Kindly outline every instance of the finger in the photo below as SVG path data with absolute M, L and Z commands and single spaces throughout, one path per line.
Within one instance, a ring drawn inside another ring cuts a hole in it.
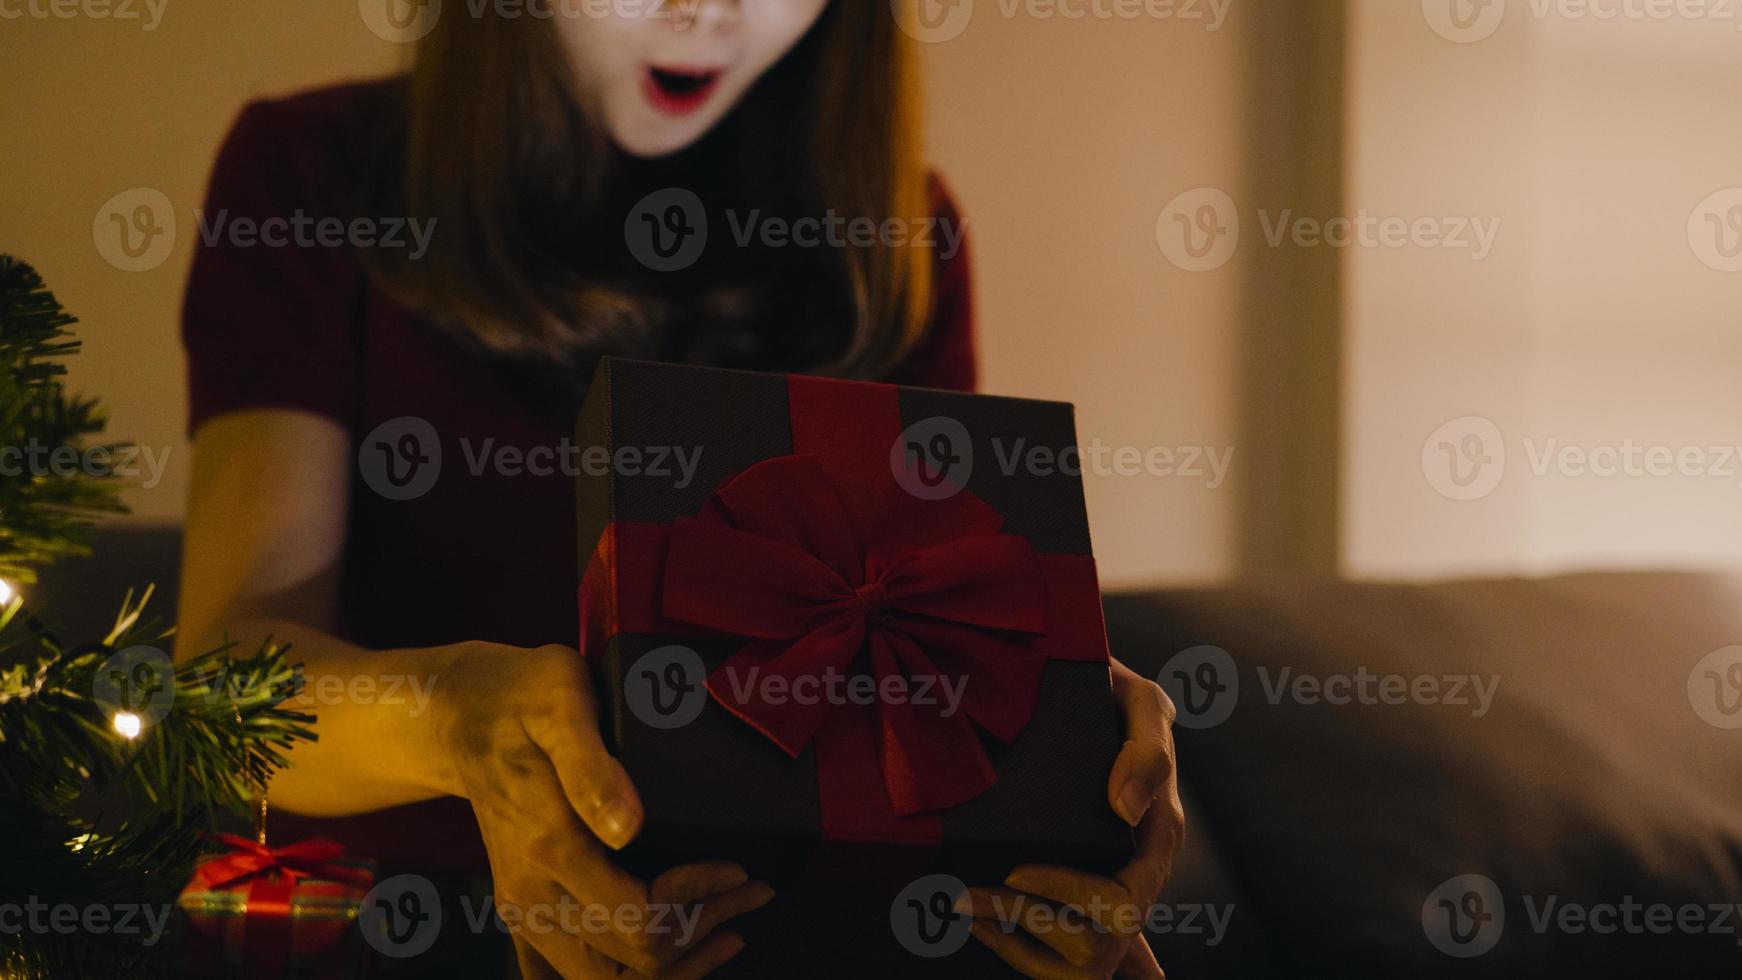
M 1101 930 L 1080 910 L 1060 909 L 1052 903 L 1011 889 L 976 887 L 966 890 L 957 902 L 956 911 L 990 923 L 1018 927 L 1073 965 L 1087 967 L 1110 960 L 1117 951 L 1118 942 L 1111 935 Z
M 764 882 L 749 882 L 735 889 L 709 896 L 705 901 L 681 904 L 652 903 L 637 911 L 629 930 L 588 935 L 587 941 L 613 959 L 642 974 L 663 979 L 677 964 L 705 948 L 718 950 L 719 943 L 712 944 L 715 931 L 722 925 L 768 903 L 773 897 L 773 889 Z M 625 927 L 613 921 L 618 931 Z
M 498 837 L 514 834 L 513 848 L 537 855 L 537 866 L 526 868 L 495 868 L 499 896 L 511 896 L 526 909 L 541 907 L 560 909 L 578 907 L 579 927 L 571 917 L 566 928 L 530 937 L 542 955 L 565 977 L 577 972 L 581 943 L 575 941 L 574 929 L 586 930 L 586 942 L 614 960 L 648 972 L 677 956 L 670 943 L 640 927 L 648 922 L 649 888 L 613 863 L 607 849 L 590 833 L 567 803 L 551 762 L 529 742 L 525 751 L 504 759 L 502 783 L 478 811 L 489 854 L 505 854 Z M 592 920 L 606 923 L 602 929 L 586 925 Z
M 1109 800 L 1114 809 L 1129 825 L 1136 827 L 1155 800 L 1165 794 L 1174 777 L 1174 750 L 1171 727 L 1176 712 L 1170 698 L 1158 685 L 1116 662 L 1112 668 L 1113 685 L 1125 722 L 1126 739 L 1109 776 Z
M 1144 917 L 1143 902 L 1120 881 L 1067 868 L 1049 865 L 1025 865 L 1014 870 L 1004 881 L 1008 887 L 1050 900 L 1089 918 L 1107 933 L 1121 937 L 1130 937 L 1141 931 Z
M 548 673 L 550 697 L 542 704 L 523 707 L 522 720 L 529 738 L 544 751 L 554 765 L 569 803 L 599 840 L 615 850 L 624 847 L 639 833 L 644 819 L 642 803 L 627 772 L 605 747 L 599 728 L 591 683 L 578 652 L 561 647 L 542 648 L 537 655 L 545 659 L 538 669 Z
M 607 943 L 615 937 L 590 927 L 584 917 L 578 919 L 573 913 L 552 912 L 567 900 L 572 911 L 574 901 L 560 886 L 547 882 L 544 888 L 520 889 L 514 894 L 532 902 L 514 910 L 519 913 L 510 929 L 523 972 L 529 977 L 614 977 L 618 975 L 617 959 L 608 952 Z M 505 901 L 497 910 L 506 916 L 509 904 Z M 619 942 L 619 948 L 628 948 Z
M 1130 738 L 1116 763 L 1110 781 L 1109 794 L 1134 795 L 1133 786 L 1160 781 L 1150 792 L 1142 819 L 1136 822 L 1139 854 L 1117 877 L 1142 902 L 1152 901 L 1171 876 L 1174 859 L 1185 838 L 1185 820 L 1178 789 L 1176 757 L 1171 727 L 1175 715 L 1173 703 L 1159 687 L 1116 661 L 1113 665 L 1113 682 L 1125 712 Z M 1139 733 L 1140 719 L 1147 719 L 1153 738 L 1145 739 Z
M 744 940 L 735 933 L 727 932 L 711 936 L 661 972 L 659 976 L 660 980 L 696 980 L 709 974 L 742 952 L 745 946 Z
M 591 980 L 598 978 L 602 980 L 613 980 L 635 976 L 627 968 L 592 946 L 582 946 L 582 956 L 585 965 L 583 971 L 579 976 Z
M 520 973 L 522 980 L 562 980 L 561 974 L 536 950 L 530 942 L 520 937 L 515 937 L 514 946 Z
M 576 935 L 547 921 L 536 923 L 530 920 L 538 917 L 529 913 L 527 920 L 521 921 L 511 930 L 523 979 L 613 977 L 616 969 L 603 970 L 587 955 L 589 947 L 579 941 Z
M 722 924 L 765 905 L 774 897 L 774 890 L 765 882 L 749 882 L 741 866 L 728 862 L 703 862 L 674 868 L 657 878 L 650 887 L 650 903 L 667 909 L 666 921 L 678 931 L 673 946 L 681 948 L 698 944 Z
M 1145 937 L 1140 936 L 1129 943 L 1115 975 L 1123 980 L 1165 980 L 1165 975 Z
M 722 925 L 768 904 L 774 898 L 775 892 L 766 882 L 757 881 L 725 893 L 708 898 L 704 903 L 688 907 L 681 915 L 688 915 L 687 919 L 678 920 L 674 946 L 680 950 L 697 945 Z
M 697 902 L 709 896 L 741 887 L 747 883 L 748 875 L 742 866 L 732 862 L 712 861 L 681 865 L 662 874 L 652 882 L 649 888 L 649 901 L 658 904 L 687 904 Z
M 506 841 L 486 840 L 535 857 L 538 867 L 532 874 L 552 876 L 555 880 L 512 882 L 538 889 L 537 900 L 552 899 L 565 890 L 571 901 L 582 894 L 603 905 L 645 905 L 649 896 L 645 883 L 616 866 L 604 845 L 585 826 L 568 801 L 552 761 L 537 746 L 527 742 L 523 749 L 503 751 L 493 784 L 472 800 L 481 827 L 489 838 L 512 838 Z M 498 889 L 534 898 L 531 892 L 508 890 L 499 875 Z M 489 853 L 505 853 L 498 846 Z
M 1136 831 L 1137 852 L 1132 861 L 1114 875 L 1135 897 L 1146 903 L 1154 901 L 1170 878 L 1176 857 L 1183 844 L 1185 836 L 1185 817 L 1176 787 L 1170 787 L 1171 792 L 1145 816 Z
M 1072 965 L 1022 932 L 1014 931 L 1007 932 L 978 918 L 971 926 L 971 935 L 1018 972 L 1037 980 L 1089 980 L 1094 976 L 1088 969 Z

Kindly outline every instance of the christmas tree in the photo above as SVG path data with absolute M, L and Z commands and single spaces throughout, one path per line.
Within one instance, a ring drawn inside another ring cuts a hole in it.
M 38 567 L 62 557 L 89 553 L 89 529 L 103 514 L 121 512 L 118 480 L 98 466 L 35 465 L 37 460 L 107 458 L 87 451 L 105 424 L 97 402 L 71 395 L 64 389 L 65 359 L 79 350 L 66 328 L 75 323 L 28 265 L 0 254 L 0 450 L 10 450 L 0 472 L 0 870 L 0 908 L 10 916 L 0 934 L 0 975 L 69 977 L 166 974 L 174 970 L 174 946 L 157 926 L 165 921 L 209 833 L 227 816 L 247 815 L 293 741 L 311 737 L 310 718 L 283 706 L 298 690 L 301 674 L 271 642 L 243 656 L 229 645 L 173 665 L 168 655 L 170 633 L 144 616 L 150 588 L 136 601 L 129 593 L 107 635 L 73 641 L 33 614 L 28 593 Z M 140 919 L 133 929 L 119 927 L 122 914 Z

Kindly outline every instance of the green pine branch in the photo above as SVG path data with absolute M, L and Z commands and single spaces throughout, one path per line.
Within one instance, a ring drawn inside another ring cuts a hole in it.
M 7 651 L 0 669 L 0 868 L 0 905 L 168 911 L 188 879 L 208 833 L 246 815 L 295 742 L 314 738 L 311 716 L 285 707 L 303 685 L 300 667 L 287 661 L 288 648 L 268 642 L 243 657 L 232 643 L 183 662 L 155 678 L 167 691 L 167 712 L 130 739 L 116 728 L 116 706 L 99 698 L 100 682 L 119 651 L 158 642 L 167 650 L 168 633 L 140 623 L 141 602 L 125 602 L 116 627 L 103 642 L 63 651 L 51 633 L 30 627 L 16 599 L 0 629 L 0 647 Z M 34 977 L 175 973 L 177 951 L 173 935 L 76 930 L 70 933 L 28 929 L 15 934 L 0 933 L 0 975 Z M 135 674 L 127 679 L 139 697 L 119 706 L 145 708 L 146 698 Z
M 270 639 L 245 656 L 231 643 L 176 665 L 163 653 L 129 662 L 136 648 L 169 649 L 170 632 L 144 617 L 150 589 L 136 601 L 128 594 L 107 636 L 72 645 L 14 596 L 0 611 L 0 906 L 117 910 L 126 907 L 166 913 L 189 878 L 206 833 L 246 813 L 296 741 L 313 739 L 312 717 L 285 707 L 301 688 L 300 668 Z M 65 329 L 74 323 L 30 267 L 0 254 L 0 574 L 13 583 L 35 582 L 35 568 L 65 556 L 88 553 L 90 527 L 103 514 L 122 511 L 114 474 L 88 465 L 39 465 L 56 451 L 81 453 L 105 425 L 99 404 L 64 392 L 65 358 L 79 349 Z M 11 977 L 173 975 L 179 962 L 173 937 L 99 929 L 27 927 L 20 931 L 0 930 L 0 975 Z M 117 719 L 125 713 L 140 723 L 131 738 Z
M 55 452 L 84 451 L 86 442 L 104 429 L 105 418 L 96 401 L 67 394 L 64 388 L 65 359 L 80 349 L 66 329 L 77 321 L 63 309 L 31 266 L 0 254 L 0 451 L 6 455 L 0 459 L 0 577 L 19 583 L 34 582 L 34 568 L 61 557 L 88 553 L 88 530 L 97 516 L 124 511 L 112 476 L 83 465 L 55 465 Z
M 119 694 L 143 713 L 149 685 L 163 685 L 170 710 L 161 720 L 144 726 L 137 740 L 118 738 L 111 707 L 98 699 L 105 673 L 115 667 L 118 650 L 153 648 L 165 662 L 171 634 L 139 621 L 150 591 L 136 603 L 128 596 L 112 633 L 100 642 L 64 651 L 52 634 L 33 631 L 15 615 L 0 630 L 0 726 L 0 796 L 25 794 L 68 801 L 93 784 L 123 784 L 128 796 L 153 811 L 171 814 L 245 811 L 273 771 L 286 765 L 285 753 L 297 739 L 312 737 L 311 716 L 280 707 L 302 689 L 300 668 L 287 662 L 288 648 L 267 641 L 250 656 L 237 656 L 233 642 L 173 666 L 173 672 L 146 668 L 144 677 L 123 677 Z

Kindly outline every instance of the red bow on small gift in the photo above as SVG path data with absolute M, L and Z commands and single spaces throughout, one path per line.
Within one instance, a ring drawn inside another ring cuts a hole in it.
M 270 848 L 253 840 L 233 834 L 212 834 L 211 839 L 227 846 L 230 852 L 202 861 L 195 870 L 194 885 L 212 890 L 223 889 L 257 877 L 277 873 L 292 882 L 307 876 L 344 881 L 367 880 L 367 872 L 349 865 L 330 863 L 343 856 L 344 846 L 329 839 L 320 838 L 303 841 L 280 848 Z
M 857 521 L 817 457 L 798 454 L 759 462 L 720 488 L 697 516 L 672 525 L 663 578 L 663 613 L 669 618 L 750 640 L 707 678 L 710 695 L 796 758 L 831 716 L 868 699 L 861 683 L 858 697 L 844 698 L 852 676 L 870 671 L 884 780 L 895 814 L 906 816 L 953 807 L 989 789 L 998 779 L 974 726 L 1008 745 L 1034 714 L 1047 654 L 1028 641 L 1047 632 L 1047 576 L 1027 539 L 1001 532 L 1004 518 L 966 490 L 941 500 L 920 500 L 893 484 L 869 520 Z

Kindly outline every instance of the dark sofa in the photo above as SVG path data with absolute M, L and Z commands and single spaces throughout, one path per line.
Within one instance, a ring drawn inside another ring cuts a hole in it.
M 1234 903 L 1237 913 L 1219 944 L 1200 934 L 1156 937 L 1174 976 L 1742 977 L 1742 685 L 1741 670 L 1742 576 L 1665 572 L 1404 585 L 1323 582 L 1109 597 L 1107 608 L 1115 653 L 1150 676 L 1187 666 L 1200 719 L 1219 723 L 1193 728 L 1190 711 L 1176 730 L 1191 842 L 1165 901 Z M 1325 681 L 1364 675 L 1419 684 L 1417 697 L 1369 680 L 1365 699 L 1352 684 Z M 1233 682 L 1197 667 L 1216 658 L 1193 649 L 1208 645 L 1226 652 Z M 1492 696 L 1484 712 L 1472 685 L 1458 676 L 1483 678 Z M 1233 703 L 1212 706 L 1202 691 L 1212 686 Z

